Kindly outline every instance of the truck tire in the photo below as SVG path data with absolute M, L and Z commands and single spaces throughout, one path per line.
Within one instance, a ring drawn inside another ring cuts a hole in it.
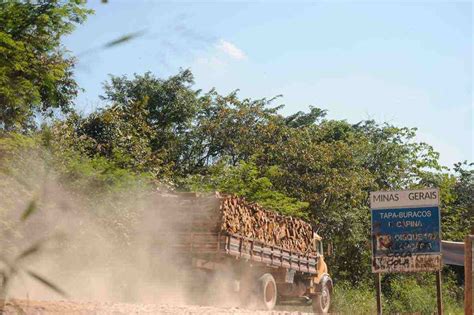
M 331 293 L 330 289 L 327 284 L 328 283 L 323 283 L 321 288 L 321 292 L 314 296 L 313 299 L 312 304 L 313 312 L 317 314 L 327 314 L 329 311 L 331 299 Z
M 271 310 L 275 307 L 277 299 L 277 288 L 275 280 L 273 276 L 269 273 L 265 273 L 258 279 L 257 290 L 258 290 L 256 295 L 257 299 L 257 304 L 258 306 L 267 310 Z

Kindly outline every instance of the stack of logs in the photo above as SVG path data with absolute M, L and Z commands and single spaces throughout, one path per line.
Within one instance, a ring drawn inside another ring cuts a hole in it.
M 243 198 L 232 196 L 222 196 L 217 194 L 220 200 L 221 223 L 220 230 L 258 240 L 266 244 L 281 247 L 288 250 L 296 251 L 307 254 L 314 254 L 313 237 L 313 230 L 311 225 L 303 220 L 287 216 L 280 215 L 275 212 L 266 210 L 257 204 L 248 202 Z
M 315 254 L 313 242 L 313 229 L 310 224 L 300 219 L 288 216 L 284 216 L 272 211 L 267 210 L 256 203 L 248 202 L 243 198 L 231 195 L 224 195 L 217 193 L 205 196 L 192 193 L 166 195 L 171 198 L 160 199 L 162 212 L 159 216 L 165 223 L 161 230 L 166 229 L 183 233 L 195 232 L 206 233 L 215 233 L 221 231 L 242 236 L 254 240 L 258 240 L 270 246 L 277 246 L 285 249 L 307 254 Z

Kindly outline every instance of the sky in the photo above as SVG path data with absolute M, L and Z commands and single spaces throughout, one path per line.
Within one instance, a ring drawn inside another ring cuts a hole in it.
M 365 119 L 373 119 L 403 127 L 418 127 L 417 140 L 429 143 L 440 153 L 440 162 L 449 168 L 456 162 L 465 160 L 473 161 L 474 116 L 473 107 L 473 50 L 473 2 L 437 1 L 413 2 L 376 1 L 366 2 L 324 1 L 302 2 L 191 2 L 125 1 L 109 0 L 107 4 L 89 0 L 88 5 L 96 13 L 63 40 L 63 45 L 78 57 L 76 76 L 79 85 L 84 88 L 77 99 L 76 107 L 85 114 L 106 105 L 98 98 L 102 93 L 102 84 L 112 75 L 132 75 L 150 71 L 161 79 L 176 74 L 181 69 L 191 69 L 195 77 L 195 87 L 205 91 L 216 88 L 219 93 L 225 94 L 238 89 L 240 97 L 261 98 L 282 95 L 274 105 L 286 104 L 281 113 L 286 115 L 299 111 L 307 111 L 310 105 L 328 110 L 328 119 L 344 119 L 353 124 Z M 139 37 L 108 49 L 102 47 L 106 43 L 130 33 L 140 33 Z

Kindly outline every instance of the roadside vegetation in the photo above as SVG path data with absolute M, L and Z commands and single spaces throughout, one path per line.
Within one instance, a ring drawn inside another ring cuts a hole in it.
M 48 176 L 53 176 L 69 190 L 90 197 L 91 203 L 102 196 L 120 212 L 120 200 L 107 200 L 110 193 L 129 189 L 192 191 L 219 191 L 238 194 L 281 213 L 302 217 L 315 223 L 334 252 L 327 260 L 335 283 L 334 310 L 344 313 L 368 314 L 374 311 L 375 303 L 372 274 L 370 268 L 370 216 L 368 193 L 375 190 L 439 187 L 441 191 L 442 230 L 444 240 L 461 241 L 474 225 L 474 172 L 472 163 L 464 161 L 447 168 L 439 164 L 438 155 L 429 144 L 415 141 L 416 129 L 367 120 L 354 123 L 329 118 L 326 110 L 310 105 L 307 111 L 287 116 L 281 114 L 280 98 L 242 99 L 236 92 L 221 96 L 216 90 L 202 91 L 195 88 L 191 70 L 182 70 L 169 78 L 161 78 L 150 72 L 128 76 L 112 76 L 104 85 L 102 97 L 108 105 L 83 116 L 75 111 L 74 100 L 79 88 L 74 80 L 74 59 L 61 44 L 60 37 L 69 33 L 91 13 L 81 1 L 8 1 L 0 3 L 0 188 L 3 197 L 13 205 L 17 194 L 8 183 L 13 179 L 23 187 L 23 194 L 34 201 L 39 187 L 31 187 L 24 183 L 32 174 L 24 172 L 33 161 L 43 160 Z M 432 313 L 436 308 L 434 278 L 429 275 L 392 275 L 383 276 L 384 308 L 392 312 L 411 312 Z M 445 266 L 444 275 L 444 294 L 446 313 L 457 314 L 461 312 L 462 296 L 460 270 Z M 100 211 L 92 206 L 86 211 Z

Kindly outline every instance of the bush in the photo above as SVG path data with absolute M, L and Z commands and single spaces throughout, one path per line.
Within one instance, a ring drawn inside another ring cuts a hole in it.
M 352 284 L 348 282 L 339 282 L 335 284 L 333 291 L 332 311 L 337 313 L 346 314 L 376 314 L 375 294 L 374 287 L 367 284 L 362 284 L 356 287 Z
M 210 175 L 206 176 L 197 175 L 189 176 L 185 181 L 184 185 L 187 190 L 207 192 L 218 191 L 223 193 L 234 194 L 244 197 L 249 201 L 256 202 L 265 208 L 279 212 L 285 215 L 289 215 L 297 217 L 308 218 L 306 210 L 309 204 L 288 196 L 275 189 L 272 180 L 280 175 L 279 169 L 275 166 L 270 167 L 263 173 L 254 162 L 242 162 L 235 166 L 230 166 L 220 163 L 211 169 Z
M 386 309 L 390 312 L 394 313 L 417 312 L 424 314 L 431 314 L 436 311 L 437 306 L 436 287 L 435 275 L 431 273 L 420 273 L 411 275 L 396 275 L 390 282 L 386 304 Z M 455 283 L 451 275 L 447 274 L 443 278 L 442 290 L 444 307 L 446 314 L 462 314 L 462 301 L 458 300 L 459 292 L 460 288 Z
M 394 314 L 399 313 L 411 313 L 432 314 L 436 312 L 437 305 L 435 277 L 433 273 L 418 273 L 416 274 L 387 274 L 382 277 L 382 289 L 383 293 L 382 300 L 384 313 Z M 333 295 L 333 304 L 332 308 L 333 312 L 344 314 L 372 314 L 376 313 L 376 295 L 374 286 L 370 282 L 366 283 L 362 283 L 356 286 L 348 282 L 339 282 L 335 284 Z M 443 302 L 445 314 L 463 314 L 462 288 L 457 285 L 453 273 L 447 271 L 443 276 Z

